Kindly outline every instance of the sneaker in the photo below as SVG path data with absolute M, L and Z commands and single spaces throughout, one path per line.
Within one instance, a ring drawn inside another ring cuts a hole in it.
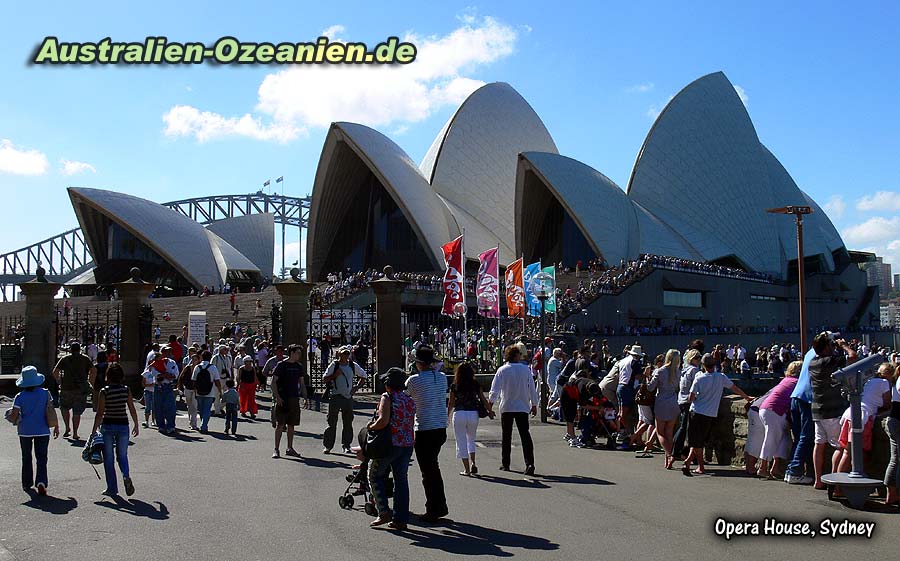
M 328 455 L 331 453 L 331 449 L 329 448 L 323 448 L 322 454 Z
M 574 437 L 566 433 L 565 435 L 564 433 L 564 440 L 567 441 L 571 441 L 575 438 Z
M 348 446 L 343 446 L 342 449 L 343 453 L 347 454 L 351 454 L 352 452 L 351 448 Z
M 132 478 L 124 478 L 124 485 L 126 493 L 127 496 L 131 496 L 134 494 L 135 490 L 133 483 L 131 479 Z
M 42 496 L 45 496 L 47 493 L 46 487 L 44 483 L 38 483 L 36 487 L 37 487 L 37 493 Z
M 142 427 L 144 428 L 148 428 L 148 424 L 146 421 L 142 423 Z
M 532 465 L 530 465 L 526 467 L 524 474 L 528 476 L 533 476 L 535 473 L 535 467 Z
M 796 485 L 809 485 L 814 482 L 814 478 L 809 476 L 798 476 L 789 474 L 785 474 L 784 481 L 789 484 Z
M 296 457 L 300 457 L 300 454 L 290 447 L 286 452 L 286 456 Z
M 277 448 L 275 449 L 274 450 L 272 456 L 273 459 L 277 459 L 280 458 L 280 452 Z

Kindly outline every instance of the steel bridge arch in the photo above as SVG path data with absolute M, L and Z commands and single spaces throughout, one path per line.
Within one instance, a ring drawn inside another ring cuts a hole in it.
M 39 262 L 47 271 L 47 278 L 52 282 L 65 283 L 93 267 L 93 260 L 80 228 L 74 228 L 25 247 L 5 253 L 0 254 L 0 291 L 3 301 L 9 301 L 10 291 L 15 299 L 15 284 L 32 280 Z M 163 205 L 204 225 L 233 217 L 272 212 L 276 224 L 281 224 L 282 236 L 282 267 L 285 267 L 284 254 L 287 227 L 297 228 L 302 260 L 302 231 L 308 227 L 310 197 L 294 197 L 259 191 L 240 195 L 213 195 L 168 202 Z

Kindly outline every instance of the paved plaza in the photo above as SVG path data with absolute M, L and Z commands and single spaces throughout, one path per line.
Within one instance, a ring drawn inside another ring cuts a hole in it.
M 354 457 L 320 453 L 325 414 L 304 410 L 296 447 L 303 457 L 271 460 L 272 432 L 268 419 L 268 394 L 260 395 L 261 415 L 255 422 L 241 421 L 238 439 L 222 435 L 223 418 L 210 421 L 211 433 L 179 432 L 178 437 L 165 437 L 144 428 L 128 452 L 136 495 L 115 500 L 100 495 L 104 485 L 80 456 L 80 445 L 61 438 L 50 444 L 50 496 L 29 498 L 19 486 L 19 448 L 13 428 L 5 424 L 0 439 L 0 560 L 157 560 L 161 559 L 226 560 L 462 559 L 472 557 L 513 557 L 523 559 L 846 559 L 851 550 L 865 551 L 866 557 L 888 559 L 896 557 L 900 511 L 855 512 L 812 489 L 746 478 L 733 468 L 711 466 L 712 475 L 687 479 L 678 471 L 663 471 L 662 458 L 636 459 L 633 453 L 571 449 L 563 443 L 561 426 L 533 424 L 538 475 L 528 479 L 514 471 L 523 469 L 520 449 L 513 448 L 513 472 L 499 472 L 499 421 L 484 421 L 478 429 L 480 477 L 461 477 L 451 432 L 441 458 L 451 515 L 445 524 L 430 526 L 413 519 L 407 532 L 369 529 L 370 518 L 358 508 L 350 512 L 337 507 Z M 875 522 L 873 538 L 738 537 L 728 541 L 714 535 L 715 520 L 720 516 L 732 520 L 761 520 L 766 516 L 791 521 L 852 520 Z M 421 512 L 425 504 L 417 466 L 410 468 L 412 512 Z M 355 426 L 359 429 L 371 412 L 371 404 L 359 404 Z M 178 426 L 188 425 L 179 412 Z M 90 426 L 89 412 L 81 423 Z

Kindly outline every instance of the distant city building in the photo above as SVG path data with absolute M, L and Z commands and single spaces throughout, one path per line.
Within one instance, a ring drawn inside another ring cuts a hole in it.
M 893 302 L 889 304 L 880 306 L 880 318 L 882 327 L 891 327 L 893 328 L 900 327 L 900 304 Z
M 900 291 L 900 274 L 894 274 L 893 277 L 893 281 L 894 291 Z
M 866 273 L 868 286 L 878 286 L 880 291 L 880 296 L 883 301 L 892 290 L 891 277 L 891 265 L 883 262 L 883 257 L 876 256 L 875 261 L 871 261 L 860 264 L 860 266 Z

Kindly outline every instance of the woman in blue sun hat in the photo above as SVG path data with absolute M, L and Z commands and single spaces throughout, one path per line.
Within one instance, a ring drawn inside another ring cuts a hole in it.
M 8 420 L 17 426 L 22 456 L 22 488 L 27 492 L 36 486 L 38 494 L 45 495 L 49 486 L 47 472 L 48 452 L 51 430 L 54 438 L 59 438 L 59 430 L 55 411 L 52 406 L 52 399 L 48 390 L 41 387 L 45 379 L 44 375 L 39 373 L 35 366 L 24 366 L 15 385 L 21 390 L 14 399 L 13 406 L 8 415 Z M 36 473 L 32 457 L 36 464 Z

